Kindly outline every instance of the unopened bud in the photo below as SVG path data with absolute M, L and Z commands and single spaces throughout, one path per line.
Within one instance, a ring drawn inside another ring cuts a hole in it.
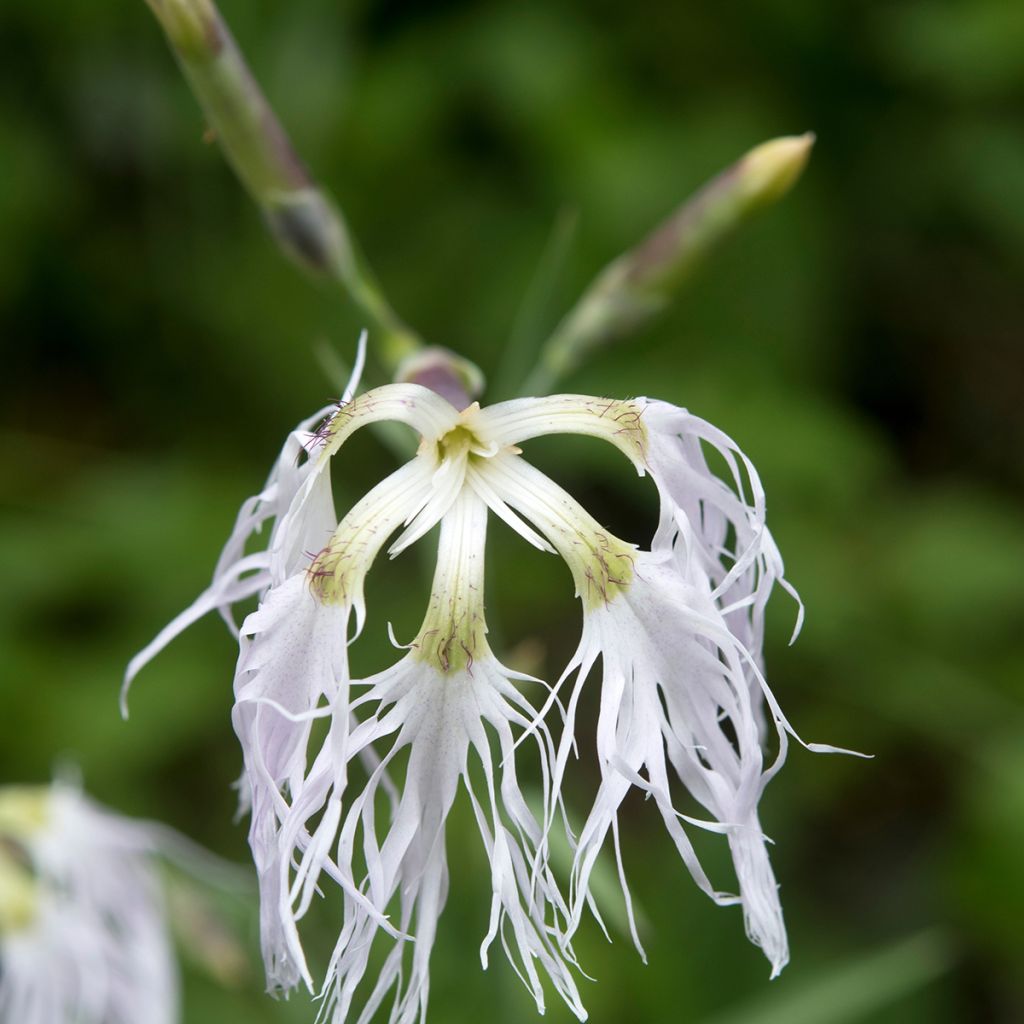
M 806 167 L 815 138 L 814 133 L 808 132 L 798 136 L 784 136 L 766 142 L 749 151 L 735 166 L 738 181 L 749 208 L 772 203 L 782 198 L 794 185 Z
M 351 262 L 350 244 L 339 217 L 319 188 L 308 187 L 266 196 L 262 206 L 264 216 L 273 235 L 283 250 L 304 269 L 320 274 L 328 274 L 346 261 Z
M 417 383 L 436 392 L 460 410 L 467 407 L 482 394 L 484 387 L 484 377 L 479 368 L 472 362 L 443 347 L 429 346 L 411 355 L 401 363 L 395 377 L 396 382 Z
M 815 135 L 807 134 L 777 138 L 757 146 L 710 181 L 660 225 L 636 248 L 620 257 L 607 270 L 621 277 L 624 287 L 646 292 L 649 298 L 666 300 L 714 246 L 753 213 L 782 198 L 796 182 L 807 163 Z
M 780 137 L 759 145 L 706 184 L 655 229 L 638 245 L 617 258 L 601 271 L 557 329 L 543 351 L 540 362 L 526 388 L 532 393 L 546 392 L 555 381 L 579 365 L 589 352 L 635 329 L 663 309 L 694 270 L 718 244 L 754 212 L 780 199 L 795 183 L 807 163 L 815 135 L 809 133 L 799 136 Z

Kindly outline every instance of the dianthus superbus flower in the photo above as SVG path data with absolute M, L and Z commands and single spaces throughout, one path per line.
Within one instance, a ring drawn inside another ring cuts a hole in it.
M 0 1020 L 5 1024 L 170 1024 L 178 1021 L 178 977 L 165 915 L 164 900 L 154 859 L 170 837 L 161 829 L 119 817 L 87 799 L 72 785 L 62 782 L 50 787 L 10 787 L 0 791 Z
M 466 788 L 490 864 L 491 904 L 480 956 L 497 937 L 543 1011 L 543 974 L 580 1020 L 586 1017 L 575 982 L 571 940 L 591 899 L 589 882 L 600 849 L 613 846 L 628 904 L 616 812 L 631 787 L 650 795 L 691 876 L 718 903 L 741 903 L 748 932 L 778 973 L 788 958 L 782 911 L 757 812 L 762 789 L 785 757 L 788 726 L 765 682 L 761 656 L 764 606 L 784 567 L 765 523 L 764 497 L 755 469 L 723 433 L 682 409 L 647 398 L 614 400 L 564 394 L 461 409 L 417 384 L 393 384 L 346 396 L 315 430 L 310 419 L 291 435 L 265 490 L 244 505 L 209 589 L 132 663 L 126 682 L 183 627 L 215 607 L 231 621 L 230 605 L 255 594 L 260 605 L 241 625 L 233 717 L 245 764 L 243 791 L 250 813 L 250 842 L 260 881 L 263 951 L 270 988 L 315 987 L 297 929 L 325 878 L 338 884 L 343 904 L 339 935 L 323 984 L 321 1014 L 339 1024 L 355 1011 L 364 1023 L 387 998 L 392 1022 L 409 1023 L 425 1012 L 429 985 L 428 960 L 448 888 L 444 824 L 460 785 Z M 485 612 L 484 540 L 491 513 L 532 545 L 564 559 L 584 610 L 578 650 L 554 688 L 507 669 L 489 648 Z M 660 520 L 649 548 L 640 548 L 608 532 L 562 488 L 527 461 L 520 446 L 543 434 L 578 433 L 612 444 L 658 487 Z M 352 678 L 347 650 L 367 622 L 363 584 L 378 554 L 398 555 L 440 523 L 437 563 L 422 627 L 394 666 L 369 678 Z M 419 439 L 415 455 L 353 504 L 338 522 L 328 468 L 357 430 L 382 420 L 402 423 Z M 561 786 L 573 747 L 597 761 L 601 782 L 593 807 L 573 843 L 574 863 L 567 890 L 560 889 L 549 861 L 548 834 L 562 819 Z M 688 836 L 688 826 L 724 834 L 737 872 L 738 892 L 730 894 L 707 878 Z M 529 752 L 542 778 L 542 805 L 535 814 L 522 793 L 515 764 Z M 576 734 L 579 697 L 588 684 L 600 689 L 596 739 Z M 372 939 L 381 930 L 394 942 L 378 977 L 365 981 Z M 766 762 L 765 705 L 777 737 L 775 758 Z M 245 554 L 256 530 L 273 520 L 268 539 L 257 553 Z M 674 803 L 681 784 L 701 810 L 684 814 Z M 403 750 L 408 762 L 399 787 L 388 771 Z M 729 477 L 718 479 L 705 458 L 715 451 Z M 390 798 L 389 818 L 382 822 L 380 792 Z M 548 723 L 556 706 L 561 732 Z

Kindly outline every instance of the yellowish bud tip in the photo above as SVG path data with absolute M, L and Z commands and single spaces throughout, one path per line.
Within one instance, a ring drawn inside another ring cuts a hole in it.
M 802 173 L 808 161 L 815 138 L 814 133 L 808 132 L 798 136 L 786 136 L 773 139 L 759 145 L 748 152 L 739 163 L 738 170 L 743 183 L 743 188 L 750 200 L 765 204 L 777 201 L 790 190 Z

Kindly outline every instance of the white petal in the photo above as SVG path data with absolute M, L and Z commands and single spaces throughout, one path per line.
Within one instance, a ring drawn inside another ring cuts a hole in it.
M 392 421 L 406 424 L 428 441 L 436 440 L 459 423 L 459 412 L 435 392 L 416 384 L 389 384 L 371 390 L 339 405 L 323 437 L 323 443 L 317 455 L 317 461 L 322 465 L 338 451 L 346 440 L 359 429 L 375 422 Z
M 247 541 L 269 520 L 282 517 L 312 467 L 309 461 L 300 461 L 304 451 L 308 451 L 314 439 L 309 429 L 324 419 L 336 407 L 328 406 L 301 422 L 289 435 L 262 491 L 244 502 L 238 514 L 233 530 L 220 555 L 214 574 L 214 581 L 244 556 Z
M 303 957 L 291 946 L 280 922 L 278 908 L 281 901 L 278 834 L 279 823 L 287 810 L 281 791 L 286 786 L 293 795 L 301 792 L 306 766 L 306 748 L 312 723 L 299 717 L 315 708 L 321 699 L 335 700 L 338 678 L 344 676 L 345 610 L 319 603 L 310 592 L 305 572 L 272 589 L 259 609 L 247 618 L 242 628 L 243 643 L 235 679 L 234 727 L 242 745 L 251 809 L 250 842 L 259 880 L 261 901 L 261 940 L 269 984 L 287 989 L 295 985 L 300 976 L 313 985 Z M 274 705 L 289 711 L 290 716 L 280 714 Z
M 338 525 L 335 510 L 330 473 L 313 471 L 307 477 L 300 494 L 294 498 L 291 505 L 275 525 L 270 544 L 270 562 L 272 583 L 278 585 L 308 564 L 311 557 L 327 543 Z
M 557 484 L 518 455 L 503 451 L 478 469 L 479 476 L 496 498 L 521 513 L 535 524 L 566 562 L 573 576 L 577 595 L 586 601 L 606 600 L 632 572 L 634 545 L 623 542 L 601 527 L 577 501 Z
M 243 503 L 231 533 L 219 557 L 211 584 L 193 603 L 166 626 L 129 664 L 122 687 L 121 712 L 127 717 L 127 694 L 133 680 L 140 670 L 174 638 L 208 612 L 216 610 L 234 632 L 237 628 L 231 610 L 233 605 L 254 595 L 263 593 L 271 582 L 271 556 L 265 551 L 245 555 L 246 543 L 270 520 L 276 520 L 275 534 L 281 525 L 281 519 L 312 469 L 311 463 L 299 464 L 299 457 L 312 436 L 308 428 L 323 418 L 331 406 L 301 422 L 289 436 L 263 490 Z M 326 535 L 334 528 L 332 521 Z M 333 505 L 329 514 L 333 520 Z M 320 520 L 326 519 L 321 511 Z
M 543 829 L 528 809 L 515 775 L 513 727 L 529 721 L 518 706 L 522 699 L 503 668 L 490 658 L 474 663 L 473 671 L 442 674 L 410 654 L 392 669 L 368 680 L 376 712 L 351 732 L 348 756 L 354 758 L 357 746 L 395 736 L 385 764 L 403 747 L 409 747 L 409 760 L 399 808 L 385 835 L 379 836 L 373 810 L 374 777 L 353 801 L 340 828 L 338 868 L 348 877 L 355 869 L 355 850 L 361 847 L 369 869 L 366 891 L 374 906 L 382 911 L 398 900 L 398 926 L 416 941 L 411 945 L 400 942 L 392 949 L 356 1020 L 366 1022 L 393 990 L 390 1022 L 400 1024 L 415 1021 L 425 1009 L 429 990 L 429 957 L 448 886 L 444 852 L 445 822 L 461 778 L 469 786 L 469 751 L 478 756 L 487 791 L 482 801 L 471 791 L 474 809 L 491 865 L 492 911 L 484 951 L 499 933 L 518 972 L 543 1009 L 543 988 L 538 968 L 550 977 L 556 989 L 580 1020 L 586 1018 L 565 954 L 551 934 L 547 908 L 566 911 L 546 864 L 546 853 L 536 860 Z M 357 988 L 368 968 L 369 951 L 376 925 L 349 901 L 344 925 L 330 965 L 324 1010 L 338 1024 L 353 1010 Z M 504 758 L 500 786 L 495 775 L 490 729 Z M 545 760 L 554 754 L 550 737 L 539 747 Z
M 477 496 L 487 504 L 488 508 L 492 511 L 518 534 L 539 550 L 554 553 L 555 549 L 513 511 L 489 482 L 487 472 L 471 465 L 467 472 L 467 481 Z
M 748 934 L 767 953 L 776 974 L 786 962 L 786 938 L 780 905 L 757 815 L 757 804 L 765 784 L 785 754 L 785 729 L 779 724 L 780 756 L 770 770 L 764 767 L 757 716 L 748 674 L 752 658 L 732 632 L 713 596 L 711 583 L 692 562 L 690 579 L 683 576 L 669 553 L 639 553 L 634 581 L 611 601 L 588 612 L 576 686 L 578 692 L 598 650 L 602 660 L 601 702 L 597 730 L 597 750 L 602 782 L 596 802 L 578 841 L 574 871 L 573 928 L 580 920 L 597 854 L 616 824 L 618 807 L 632 785 L 652 796 L 681 857 L 699 887 L 721 905 L 738 900 L 712 886 L 683 827 L 685 823 L 726 834 L 733 855 Z M 708 822 L 680 813 L 673 804 L 670 770 L 711 816 Z M 567 741 L 564 737 L 558 764 L 564 764 Z
M 359 338 L 353 370 L 339 403 L 325 408 L 301 422 L 288 438 L 263 491 L 243 504 L 230 537 L 219 559 L 215 573 L 215 579 L 243 556 L 247 540 L 269 519 L 276 519 L 275 536 L 286 526 L 281 522 L 302 485 L 315 469 L 316 461 L 313 457 L 322 440 L 320 431 L 309 432 L 315 424 L 326 424 L 339 407 L 351 402 L 365 366 L 367 332 L 363 330 Z M 328 478 L 326 485 L 321 484 L 313 522 L 300 530 L 301 535 L 276 574 L 275 582 L 281 582 L 297 569 L 296 552 L 301 553 L 304 541 L 308 550 L 317 550 L 336 525 Z M 268 546 L 271 550 L 284 546 L 283 541 L 275 537 Z M 234 623 L 229 619 L 228 624 L 233 627 Z
M 430 493 L 427 502 L 409 519 L 407 528 L 389 548 L 389 554 L 394 557 L 432 529 L 450 509 L 462 491 L 465 480 L 467 464 L 465 459 L 445 459 L 431 475 Z
M 395 471 L 373 488 L 353 506 L 308 567 L 315 590 L 326 600 L 340 603 L 355 610 L 357 619 L 356 634 L 361 630 L 365 614 L 363 599 L 363 584 L 372 564 L 392 533 L 404 522 L 412 521 L 431 500 L 433 469 L 428 459 L 417 457 Z
M 475 424 L 481 438 L 503 447 L 513 446 L 539 436 L 561 433 L 581 434 L 607 440 L 624 452 L 642 474 L 644 470 L 645 431 L 643 422 L 645 400 L 614 400 L 582 395 L 563 394 L 541 398 L 523 398 L 499 403 L 482 410 Z
M 740 885 L 746 932 L 751 942 L 761 947 L 772 966 L 771 978 L 776 977 L 789 961 L 788 943 L 776 881 L 769 862 L 765 838 L 761 833 L 757 818 L 754 814 L 746 827 L 730 830 L 729 845 Z
M 312 471 L 292 501 L 288 511 L 288 536 L 277 545 L 289 556 L 302 549 L 303 524 L 316 513 L 311 509 L 329 486 L 321 482 L 331 458 L 351 435 L 358 430 L 375 422 L 388 421 L 402 422 L 412 427 L 426 440 L 435 440 L 458 423 L 460 414 L 449 403 L 433 392 L 415 384 L 393 384 L 373 389 L 338 407 L 323 432 L 319 449 L 311 459 Z
M 352 400 L 357 390 L 364 371 L 367 347 L 368 332 L 365 328 L 358 337 L 356 356 L 349 379 L 343 391 L 341 402 L 345 405 Z
M 121 712 L 126 719 L 128 714 L 127 700 L 130 687 L 138 672 L 184 630 L 210 611 L 217 609 L 225 609 L 262 591 L 269 584 L 268 558 L 263 552 L 244 557 L 219 574 L 209 588 L 205 591 L 188 607 L 163 628 L 151 642 L 131 659 L 126 670 L 121 692 Z

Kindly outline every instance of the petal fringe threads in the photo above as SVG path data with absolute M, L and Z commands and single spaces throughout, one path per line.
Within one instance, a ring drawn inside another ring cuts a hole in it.
M 635 944 L 641 953 L 619 842 L 618 808 L 632 787 L 650 795 L 692 879 L 718 904 L 741 904 L 748 937 L 766 953 L 774 977 L 788 961 L 785 925 L 758 813 L 760 795 L 785 758 L 791 729 L 765 682 L 762 655 L 765 605 L 776 582 L 786 589 L 782 560 L 766 526 L 764 493 L 753 465 L 727 436 L 685 410 L 648 398 L 617 401 L 568 394 L 458 410 L 437 394 L 415 384 L 386 385 L 356 396 L 355 378 L 338 405 L 302 423 L 290 436 L 264 489 L 244 504 L 208 589 L 131 662 L 125 684 L 177 634 L 206 612 L 217 608 L 240 639 L 233 719 L 245 758 L 242 794 L 260 886 L 262 945 L 270 990 L 289 990 L 301 982 L 321 996 L 319 1020 L 367 1022 L 387 998 L 392 1024 L 410 1024 L 426 1013 L 430 954 L 448 888 L 444 825 L 460 784 L 465 785 L 490 865 L 492 899 L 481 962 L 496 937 L 543 1012 L 544 974 L 579 1020 L 587 1018 L 574 979 L 572 940 L 587 907 L 595 907 L 590 884 L 598 855 L 611 838 Z M 484 607 L 484 540 L 490 511 L 539 549 L 557 552 L 567 564 L 583 609 L 582 637 L 574 656 L 553 688 L 505 668 L 488 647 Z M 639 549 L 604 530 L 566 491 L 523 459 L 519 444 L 555 432 L 587 435 L 611 443 L 657 485 L 660 520 L 649 549 Z M 368 679 L 351 678 L 347 651 L 366 623 L 363 582 L 385 544 L 392 558 L 440 523 L 437 566 L 423 626 L 396 665 Z M 336 519 L 328 466 L 354 431 L 382 419 L 404 423 L 420 437 L 416 455 Z M 299 926 L 326 876 L 341 889 L 341 929 L 324 978 L 315 984 L 300 941 Z M 560 790 L 571 753 L 578 746 L 596 758 L 601 786 L 577 837 L 570 829 Z M 704 873 L 686 826 L 724 834 L 735 866 L 739 893 L 720 891 Z M 600 676 L 596 740 L 590 748 L 575 735 L 576 712 L 584 685 Z M 550 863 L 549 835 L 564 827 L 574 856 L 567 892 L 560 890 Z M 532 809 L 517 778 L 516 759 L 533 750 L 542 781 L 540 806 Z M 382 931 L 392 943 L 378 977 L 364 982 L 374 937 Z M 235 628 L 231 605 L 258 594 L 260 607 Z M 682 786 L 704 814 L 677 810 L 672 792 Z M 261 549 L 246 555 L 252 539 L 268 521 L 274 523 Z M 765 764 L 766 720 L 774 725 L 776 755 Z M 400 788 L 389 774 L 402 750 L 408 755 Z M 563 725 L 557 737 L 546 723 L 554 704 Z M 728 473 L 722 480 L 708 466 L 712 452 Z M 532 702 L 523 692 L 538 684 L 544 699 Z

